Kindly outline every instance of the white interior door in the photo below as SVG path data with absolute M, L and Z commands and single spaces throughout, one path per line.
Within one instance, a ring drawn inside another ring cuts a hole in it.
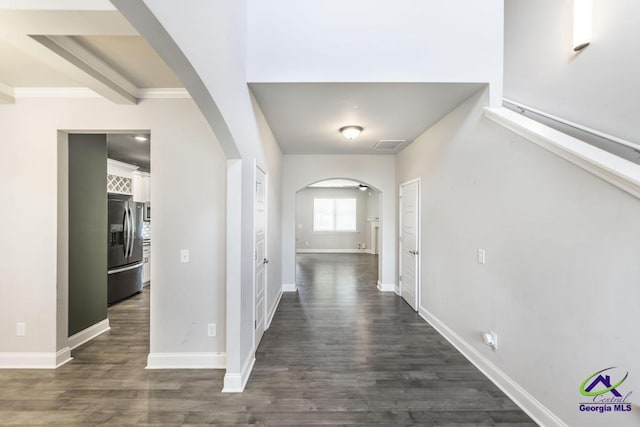
M 265 173 L 257 166 L 256 171 L 255 196 L 255 215 L 254 219 L 255 241 L 255 264 L 254 269 L 255 273 L 254 284 L 254 304 L 255 346 L 257 347 L 265 331 L 265 298 L 266 270 L 268 262 L 266 250 L 266 225 L 267 213 L 266 209 L 267 205 L 266 200 L 266 181 Z
M 419 181 L 412 181 L 401 185 L 400 190 L 400 225 L 401 229 L 400 252 L 400 261 L 401 265 L 400 272 L 400 295 L 416 312 L 418 308 L 419 272 Z

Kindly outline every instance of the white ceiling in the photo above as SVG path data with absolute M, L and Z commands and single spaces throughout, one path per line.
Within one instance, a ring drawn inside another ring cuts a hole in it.
M 250 86 L 284 154 L 389 154 L 397 151 L 373 150 L 378 140 L 406 140 L 411 142 L 465 100 L 485 86 L 481 84 L 463 83 L 251 83 Z M 348 125 L 357 125 L 365 128 L 360 136 L 351 142 L 339 134 L 339 128 Z
M 83 36 L 78 38 L 80 42 L 99 57 L 105 58 L 125 77 L 138 88 L 172 88 L 183 87 L 173 72 L 162 60 L 159 56 L 141 36 Z
M 86 88 L 116 103 L 135 104 L 145 89 L 181 88 L 181 83 L 150 46 L 107 1 L 82 3 L 78 0 L 57 1 L 61 9 L 39 10 L 46 2 L 33 0 L 23 3 L 10 0 L 0 0 L 0 103 L 15 102 L 16 97 L 29 93 L 28 88 Z M 426 83 L 250 83 L 251 88 L 284 154 L 393 154 L 399 150 L 377 150 L 373 147 L 381 140 L 408 140 L 404 147 L 463 101 L 482 88 L 484 84 Z M 337 130 L 346 125 L 360 125 L 365 129 L 357 139 L 348 142 Z M 87 4 L 86 10 L 70 10 L 63 7 L 67 2 L 69 8 Z M 33 10 L 20 10 L 15 7 L 33 3 Z
M 141 93 L 149 93 L 148 89 L 166 90 L 183 87 L 175 75 L 150 46 L 109 2 L 49 1 L 50 8 L 43 2 L 22 2 L 0 0 L 0 102 L 11 102 L 22 93 L 21 88 L 87 88 L 117 103 L 134 104 Z M 83 10 L 64 9 L 67 7 L 79 8 Z

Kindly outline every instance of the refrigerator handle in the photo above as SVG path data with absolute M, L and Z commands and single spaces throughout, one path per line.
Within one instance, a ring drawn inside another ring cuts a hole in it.
M 130 256 L 132 256 L 134 247 L 136 232 L 136 216 L 134 216 L 134 212 L 136 212 L 136 207 L 134 204 L 134 210 L 130 210 L 130 218 L 131 226 L 130 230 L 131 235 L 130 244 Z
M 128 246 L 128 250 L 127 257 L 129 257 L 132 255 L 133 247 L 133 236 L 134 236 L 132 228 L 133 228 L 133 219 L 129 203 L 127 207 L 129 224 L 128 231 L 129 231 Z
M 129 243 L 129 225 L 128 210 L 126 206 L 125 205 L 124 214 L 123 224 L 124 244 L 124 257 L 126 258 L 128 257 Z

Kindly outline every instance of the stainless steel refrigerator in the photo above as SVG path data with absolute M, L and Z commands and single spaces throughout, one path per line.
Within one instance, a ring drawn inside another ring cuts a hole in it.
M 143 240 L 142 236 L 143 204 L 131 201 L 131 196 L 109 194 L 108 201 L 108 305 L 112 304 L 142 291 L 143 281 Z

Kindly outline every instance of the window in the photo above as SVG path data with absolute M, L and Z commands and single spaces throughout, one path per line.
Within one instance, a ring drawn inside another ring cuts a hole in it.
M 316 198 L 314 201 L 314 210 L 313 231 L 329 231 L 352 232 L 356 231 L 356 199 L 324 199 Z

